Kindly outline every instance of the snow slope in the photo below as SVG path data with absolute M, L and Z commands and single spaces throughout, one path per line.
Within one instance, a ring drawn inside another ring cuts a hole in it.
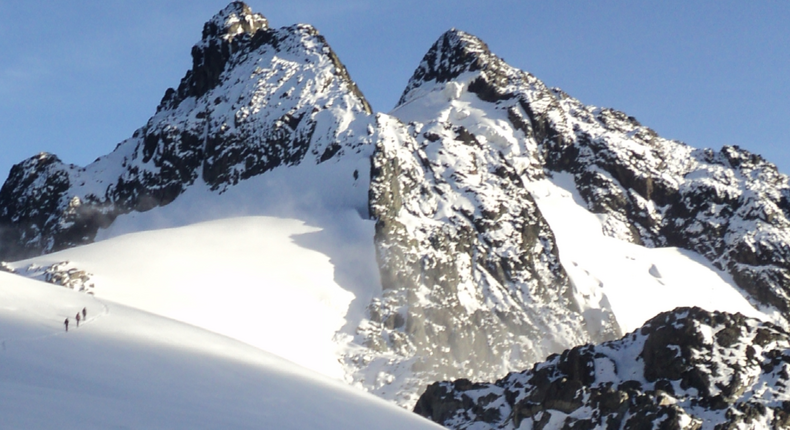
M 726 272 L 715 268 L 710 262 L 695 252 L 673 247 L 649 248 L 604 235 L 604 215 L 597 215 L 588 211 L 574 184 L 572 175 L 567 173 L 554 173 L 553 178 L 532 182 L 528 186 L 557 238 L 561 261 L 573 282 L 576 299 L 587 311 L 610 305 L 622 330 L 627 333 L 635 330 L 657 314 L 677 308 L 697 306 L 709 311 L 739 312 L 745 316 L 777 322 L 782 320 L 775 311 L 766 314 L 754 308 Z
M 92 274 L 95 296 L 217 332 L 281 356 L 332 378 L 341 379 L 345 376 L 337 360 L 342 353 L 334 335 L 347 325 L 353 333 L 371 300 L 380 290 L 373 240 L 373 222 L 367 219 L 367 183 L 369 161 L 363 157 L 345 157 L 316 165 L 305 165 L 276 168 L 264 175 L 248 179 L 221 193 L 214 192 L 204 183 L 197 183 L 171 204 L 146 211 L 120 215 L 108 229 L 100 231 L 95 243 L 10 264 L 22 275 L 34 276 L 43 269 L 64 261 L 63 270 L 75 268 Z
M 1 427 L 5 429 L 55 429 L 70 428 L 93 429 L 123 428 L 170 429 L 179 428 L 202 429 L 230 428 L 325 429 L 372 428 L 380 429 L 441 428 L 424 419 L 358 390 L 348 387 L 243 343 L 184 324 L 96 297 L 0 272 L 0 407 Z M 87 307 L 88 319 L 78 328 L 74 327 L 74 313 Z M 72 317 L 72 325 L 68 333 L 64 332 L 63 319 Z
M 293 244 L 291 237 L 316 231 L 295 220 L 264 217 L 244 217 L 197 224 L 192 226 L 126 235 L 118 238 L 60 252 L 36 259 L 36 264 L 51 265 L 63 260 L 96 275 L 93 279 L 96 296 L 187 323 L 229 336 L 277 354 L 323 374 L 338 378 L 342 377 L 333 349 L 332 336 L 345 323 L 344 316 L 354 295 L 333 283 L 333 269 L 326 256 Z

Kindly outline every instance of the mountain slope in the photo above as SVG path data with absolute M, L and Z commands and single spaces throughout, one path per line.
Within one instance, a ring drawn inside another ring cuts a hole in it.
M 372 396 L 321 376 L 282 359 L 237 341 L 161 317 L 58 287 L 0 272 L 0 340 L 2 344 L 0 374 L 0 411 L 5 429 L 116 428 L 172 429 L 177 428 L 210 429 L 223 428 L 334 429 L 361 428 L 390 429 L 440 427 Z M 85 306 L 88 318 L 76 328 L 73 317 Z M 63 319 L 72 318 L 68 333 L 64 331 Z
M 287 198 L 295 191 L 297 177 L 309 182 L 331 183 L 332 175 L 318 176 L 315 168 L 330 173 L 350 167 L 342 164 L 283 168 L 243 182 L 217 196 L 207 187 L 190 189 L 172 204 L 145 212 L 120 215 L 109 229 L 101 231 L 99 242 L 8 264 L 18 274 L 78 289 L 84 286 L 94 296 L 201 327 L 244 342 L 406 406 L 412 406 L 426 385 L 443 376 L 484 378 L 487 374 L 500 377 L 520 364 L 527 366 L 544 357 L 509 356 L 504 363 L 468 360 L 465 368 L 446 366 L 456 345 L 433 338 L 447 353 L 397 349 L 398 344 L 371 344 L 368 339 L 404 328 L 377 324 L 375 310 L 385 307 L 393 291 L 381 291 L 374 245 L 375 223 L 360 218 L 357 211 L 322 204 L 320 199 L 308 199 L 318 211 L 308 218 L 288 218 L 274 210 L 273 202 Z M 623 252 L 621 265 L 629 262 L 624 256 L 634 256 L 633 269 L 626 267 L 602 277 L 607 294 L 612 297 L 612 311 L 627 324 L 637 326 L 650 316 L 646 309 L 657 312 L 685 304 L 761 315 L 724 281 L 713 282 L 719 274 L 678 253 L 645 249 L 609 238 L 603 238 L 627 247 L 624 252 L 610 244 L 610 252 Z M 452 316 L 457 307 L 441 307 L 442 290 L 436 289 L 426 299 L 424 327 L 434 327 L 446 321 L 433 316 L 446 310 Z M 457 327 L 444 326 L 449 333 L 466 333 L 489 342 L 488 332 L 470 326 L 459 311 Z M 502 345 L 534 345 L 544 336 L 514 338 L 516 330 L 502 333 Z M 587 212 L 570 199 L 562 211 Z M 647 271 L 653 264 L 660 268 L 663 277 L 657 280 Z M 649 298 L 650 303 L 634 308 L 634 298 Z M 684 291 L 683 296 L 665 297 L 668 291 Z M 491 320 L 480 303 L 477 315 Z M 246 216 L 238 217 L 238 208 L 245 205 Z M 639 286 L 619 279 L 639 279 Z M 548 336 L 560 337 L 547 325 Z M 249 203 L 250 195 L 266 196 Z M 412 365 L 419 361 L 436 367 Z M 551 348 L 562 350 L 560 341 Z M 404 309 L 407 317 L 415 311 Z M 625 291 L 615 295 L 613 288 Z
M 292 219 L 256 216 L 221 219 L 175 228 L 139 232 L 10 264 L 20 274 L 36 278 L 52 266 L 62 273 L 77 269 L 90 278 L 83 282 L 94 296 L 219 333 L 282 357 L 321 374 L 340 380 L 345 376 L 337 358 L 343 345 L 333 342 L 334 336 L 346 325 L 350 307 L 355 298 L 347 283 L 342 287 L 334 281 L 335 269 L 345 268 L 317 250 L 334 244 L 329 232 Z M 376 292 L 355 290 L 359 296 L 370 297 Z M 351 218 L 346 225 L 362 227 Z M 354 232 L 349 227 L 343 234 Z
M 683 304 L 736 312 L 786 323 L 781 307 L 756 310 L 743 297 L 760 304 L 760 299 L 734 286 L 733 278 L 691 252 L 672 255 L 643 252 L 644 245 L 656 245 L 639 241 L 630 249 L 622 241 L 636 241 L 615 228 L 615 218 L 628 216 L 618 212 L 588 225 L 594 238 L 596 229 L 623 244 L 601 241 L 579 253 L 573 250 L 585 243 L 572 237 L 575 220 L 556 212 L 547 220 L 541 206 L 544 191 L 567 192 L 551 184 L 552 178 L 563 178 L 562 165 L 545 161 L 556 156 L 556 141 L 568 146 L 577 144 L 561 134 L 576 128 L 577 112 L 561 109 L 560 98 L 532 75 L 513 68 L 494 56 L 479 39 L 454 29 L 441 36 L 424 57 L 391 115 L 377 117 L 381 131 L 372 160 L 370 213 L 377 220 L 375 240 L 382 280 L 383 296 L 370 307 L 370 324 L 361 327 L 365 343 L 376 349 L 395 352 L 412 369 L 442 377 L 486 379 L 529 364 L 574 345 L 620 337 L 620 315 L 630 331 L 655 314 Z M 637 256 L 648 262 L 642 273 L 621 269 Z M 585 197 L 584 180 L 572 175 L 569 192 Z M 582 201 L 583 209 L 574 204 L 567 206 L 584 218 L 597 208 Z M 619 132 L 601 127 L 596 130 L 604 139 Z M 680 143 L 660 141 L 677 151 L 687 148 Z M 678 274 L 673 280 L 662 278 L 656 263 L 669 275 Z M 628 291 L 629 283 L 637 280 L 639 293 Z M 684 296 L 665 299 L 668 288 Z M 563 235 L 566 249 L 558 245 L 557 235 Z M 595 261 L 599 252 L 604 259 L 604 265 Z M 638 139 L 622 143 L 636 147 Z M 608 257 L 620 259 L 609 267 Z M 633 302 L 656 297 L 648 303 Z M 689 271 L 684 276 L 675 267 Z M 696 282 L 707 282 L 707 290 Z
M 589 211 L 575 184 L 572 173 L 555 173 L 551 177 L 530 183 L 528 187 L 556 236 L 561 260 L 573 283 L 575 299 L 580 303 L 605 301 L 609 304 L 618 324 L 624 332 L 634 331 L 655 315 L 679 307 L 693 307 L 737 313 L 764 320 L 783 321 L 778 312 L 760 311 L 750 304 L 747 294 L 738 288 L 731 277 L 695 252 L 675 247 L 650 248 L 614 238 L 605 233 L 605 218 Z
M 715 266 L 728 272 L 752 303 L 787 320 L 790 261 L 790 219 L 790 181 L 769 162 L 736 148 L 724 147 L 721 152 L 694 149 L 680 142 L 666 140 L 626 115 L 612 110 L 585 106 L 558 90 L 548 88 L 534 76 L 510 66 L 490 52 L 483 42 L 471 35 L 452 29 L 436 42 L 416 71 L 393 114 L 404 122 L 440 122 L 452 128 L 464 127 L 467 141 L 477 141 L 494 151 L 499 151 L 527 186 L 555 172 L 573 173 L 576 188 L 589 210 L 602 216 L 604 234 L 618 239 L 649 247 L 674 246 L 699 253 Z
M 378 139 L 372 161 L 370 214 L 377 220 L 375 240 L 383 293 L 370 307 L 370 323 L 360 328 L 365 343 L 375 349 L 394 352 L 418 373 L 428 373 L 422 379 L 445 378 L 451 375 L 481 378 L 502 374 L 514 366 L 526 365 L 571 345 L 615 337 L 619 332 L 611 312 L 603 311 L 586 320 L 571 298 L 571 287 L 566 273 L 560 264 L 554 235 L 516 171 L 497 151 L 468 137 L 466 129 L 439 122 L 405 125 L 387 116 L 379 116 L 379 125 L 390 129 L 394 138 Z
M 428 115 L 412 105 L 436 94 L 442 86 L 456 93 L 471 92 L 489 107 L 480 110 L 497 113 L 490 120 L 498 125 L 469 131 L 478 138 L 482 133 L 492 145 L 499 145 L 517 168 L 517 172 L 530 178 L 540 178 L 544 171 L 573 173 L 577 188 L 591 211 L 604 215 L 604 231 L 610 236 L 651 247 L 675 246 L 697 252 L 729 273 L 755 304 L 778 310 L 787 319 L 789 315 L 790 267 L 790 181 L 771 164 L 760 157 L 734 147 L 725 147 L 719 152 L 695 149 L 679 142 L 666 140 L 621 112 L 584 105 L 557 89 L 549 89 L 532 75 L 513 68 L 491 53 L 480 39 L 459 31 L 450 31 L 439 40 L 418 69 L 393 113 L 404 121 L 447 115 L 451 123 L 460 123 L 459 115 L 440 110 L 447 104 L 434 103 L 435 109 Z M 521 130 L 526 141 L 515 151 L 511 140 L 502 137 Z

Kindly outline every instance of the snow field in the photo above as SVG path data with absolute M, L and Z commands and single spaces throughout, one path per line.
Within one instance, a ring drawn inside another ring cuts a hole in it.
M 219 195 L 200 185 L 194 186 L 168 206 L 121 216 L 106 230 L 100 232 L 96 243 L 13 263 L 21 272 L 32 264 L 45 267 L 63 261 L 92 274 L 97 297 L 184 322 L 242 341 L 335 379 L 344 379 L 344 373 L 338 361 L 346 342 L 335 342 L 335 335 L 345 327 L 355 329 L 372 297 L 381 290 L 372 240 L 374 223 L 361 217 L 366 214 L 368 160 L 348 158 L 341 161 L 303 167 L 280 168 L 261 176 L 247 180 Z
M 610 306 L 623 332 L 627 333 L 638 328 L 646 321 L 661 312 L 684 306 L 697 306 L 710 311 L 739 312 L 744 315 L 770 321 L 772 317 L 754 308 L 740 292 L 728 274 L 715 268 L 705 258 L 694 252 L 673 247 L 661 248 L 648 248 L 605 236 L 602 231 L 604 219 L 588 211 L 583 200 L 576 190 L 572 174 L 554 173 L 553 178 L 530 183 L 528 187 L 555 234 L 562 263 L 572 280 L 576 291 L 576 301 L 588 312 Z
M 202 429 L 230 428 L 325 429 L 370 428 L 382 429 L 441 428 L 416 415 L 246 344 L 201 329 L 85 294 L 0 272 L 0 337 L 3 347 L 0 353 L 0 428 L 26 430 L 71 428 L 92 429 L 168 429 L 179 428 Z M 84 307 L 88 310 L 88 322 L 65 332 L 62 321 Z
M 95 275 L 96 296 L 223 334 L 284 357 L 313 370 L 335 378 L 342 378 L 330 338 L 345 324 L 344 316 L 354 296 L 333 282 L 333 268 L 325 255 L 296 246 L 290 236 L 317 231 L 295 220 L 261 217 L 246 217 L 201 223 L 184 227 L 136 233 L 37 258 L 36 264 L 44 265 L 67 261 Z

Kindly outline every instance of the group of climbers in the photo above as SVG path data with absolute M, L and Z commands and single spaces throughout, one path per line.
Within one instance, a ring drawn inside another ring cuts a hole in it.
M 81 312 L 78 311 L 75 317 L 76 323 L 76 327 L 79 327 L 79 324 L 81 320 L 86 320 L 87 311 L 84 307 Z M 69 318 L 64 319 L 65 331 L 68 332 L 69 324 Z

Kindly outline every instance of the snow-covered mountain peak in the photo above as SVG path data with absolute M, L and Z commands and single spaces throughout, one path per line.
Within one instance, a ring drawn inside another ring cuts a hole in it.
M 410 81 L 398 106 L 390 113 L 400 121 L 381 115 L 378 126 L 392 132 L 377 141 L 372 161 L 370 211 L 376 222 L 376 241 L 383 293 L 370 307 L 370 322 L 360 330 L 369 346 L 395 352 L 406 366 L 409 362 L 420 380 L 454 374 L 477 379 L 506 373 L 508 368 L 524 366 L 570 345 L 614 338 L 621 333 L 603 294 L 587 295 L 583 306 L 574 297 L 580 296 L 559 261 L 556 237 L 526 185 L 529 178 L 543 176 L 538 141 L 529 127 L 529 108 L 533 87 L 548 94 L 548 90 L 530 75 L 504 64 L 476 37 L 457 30 L 449 30 L 431 47 Z M 514 95 L 519 89 L 526 93 L 518 98 Z
M 253 13 L 247 5 L 241 2 L 233 2 L 204 25 L 203 37 L 192 49 L 193 65 L 182 80 L 178 88 L 167 90 L 157 110 L 158 111 L 175 108 L 184 100 L 190 97 L 200 97 L 220 84 L 221 76 L 225 71 L 234 68 L 237 64 L 271 51 L 289 53 L 298 56 L 313 57 L 312 62 L 308 57 L 297 60 L 308 63 L 305 68 L 312 68 L 316 65 L 321 66 L 322 60 L 314 57 L 325 57 L 336 74 L 359 101 L 367 113 L 372 112 L 367 101 L 349 75 L 345 67 L 324 38 L 315 28 L 307 24 L 299 24 L 278 29 L 269 28 L 267 19 L 258 13 Z
M 241 51 L 245 52 L 250 50 L 253 38 L 258 35 L 257 40 L 267 39 L 264 33 L 268 30 L 268 22 L 264 16 L 258 13 L 253 13 L 248 5 L 242 2 L 232 2 L 204 24 L 201 40 L 193 46 L 191 53 L 193 61 L 192 69 L 188 71 L 177 91 L 172 89 L 168 89 L 157 110 L 175 107 L 184 99 L 191 96 L 199 97 L 218 85 L 220 76 L 225 69 L 232 55 Z
M 410 100 L 409 93 L 429 81 L 446 82 L 457 77 L 467 71 L 474 70 L 479 59 L 479 54 L 490 54 L 488 47 L 483 41 L 468 33 L 453 28 L 447 31 L 438 38 L 425 55 L 409 81 L 397 105 L 402 105 Z
M 588 210 L 601 216 L 603 232 L 608 236 L 648 247 L 673 246 L 690 250 L 705 256 L 716 268 L 728 271 L 754 304 L 767 305 L 790 319 L 790 234 L 790 181 L 771 164 L 739 148 L 726 146 L 719 151 L 693 148 L 681 142 L 665 139 L 627 114 L 613 109 L 585 105 L 558 89 L 550 89 L 534 76 L 511 66 L 488 51 L 483 42 L 465 33 L 450 30 L 435 43 L 417 70 L 393 115 L 405 123 L 426 124 L 425 136 L 437 134 L 430 124 L 465 135 L 463 141 L 478 142 L 486 151 L 500 152 L 527 184 L 556 173 L 572 173 L 575 188 Z
M 54 158 L 44 164 L 36 157 L 16 166 L 0 192 L 0 222 L 3 241 L 0 258 L 15 259 L 91 242 L 99 228 L 106 228 L 119 214 L 150 209 L 169 204 L 190 187 L 204 183 L 213 191 L 221 192 L 239 182 L 283 166 L 294 166 L 306 161 L 316 164 L 348 156 L 361 157 L 365 147 L 370 147 L 373 119 L 369 105 L 323 36 L 312 26 L 302 24 L 271 30 L 262 16 L 252 13 L 246 5 L 236 1 L 207 22 L 203 39 L 192 48 L 193 64 L 176 89 L 167 90 L 154 116 L 130 138 L 120 143 L 113 152 L 84 167 L 67 165 Z
M 442 34 L 425 55 L 409 81 L 398 103 L 398 107 L 411 99 L 410 92 L 430 81 L 441 83 L 450 81 L 458 77 L 465 72 L 472 72 L 480 70 L 496 73 L 497 69 L 501 67 L 502 60 L 492 53 L 484 42 L 475 36 L 454 28 Z
M 204 25 L 202 36 L 203 41 L 213 38 L 220 38 L 229 41 L 239 34 L 245 33 L 252 35 L 260 29 L 268 29 L 268 20 L 259 13 L 253 13 L 250 7 L 243 2 L 237 1 L 232 2 L 208 21 Z

